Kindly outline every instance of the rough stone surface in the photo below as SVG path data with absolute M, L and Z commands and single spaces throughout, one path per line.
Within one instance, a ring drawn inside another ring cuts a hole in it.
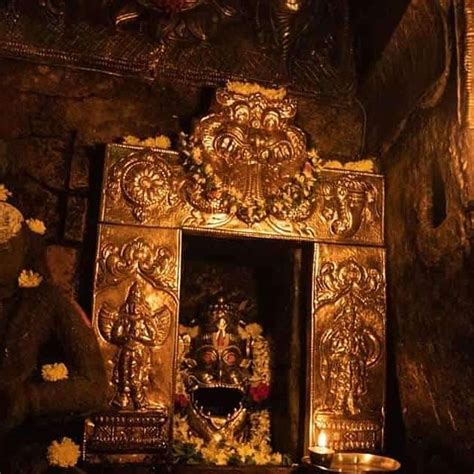
M 68 197 L 65 226 L 64 235 L 66 239 L 78 242 L 82 242 L 85 229 L 85 225 L 87 210 L 87 202 L 86 198 L 75 196 Z
M 387 178 L 387 230 L 390 315 L 389 319 L 398 376 L 400 402 L 406 436 L 404 457 L 405 471 L 410 474 L 471 472 L 474 465 L 474 344 L 474 262 L 465 226 L 466 220 L 462 203 L 456 149 L 461 138 L 456 119 L 456 104 L 453 80 L 440 104 L 433 109 L 420 112 L 410 119 L 396 144 L 384 158 Z
M 54 282 L 68 293 L 75 296 L 75 292 L 74 292 L 78 255 L 78 250 L 70 247 L 55 245 L 50 245 L 47 249 L 47 264 L 52 278 Z
M 80 145 L 75 146 L 70 168 L 69 187 L 72 190 L 87 190 L 89 184 L 90 170 L 90 158 L 87 151 L 87 145 Z
M 437 85 L 442 82 L 446 71 L 449 71 L 451 59 L 455 53 L 455 48 L 449 40 L 446 21 L 449 16 L 443 12 L 439 2 L 428 0 L 411 0 L 384 50 L 383 54 L 371 68 L 360 88 L 361 99 L 367 113 L 367 147 L 370 152 L 378 154 L 384 142 L 393 141 L 397 134 L 402 123 L 417 106 L 431 99 L 436 93 Z M 450 34 L 453 38 L 455 34 L 453 30 Z

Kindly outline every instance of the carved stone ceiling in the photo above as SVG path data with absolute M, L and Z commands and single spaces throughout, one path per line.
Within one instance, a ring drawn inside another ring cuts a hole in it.
M 348 0 L 110 0 L 102 2 L 95 0 L 6 0 L 0 8 L 0 55 L 60 65 L 65 65 L 123 75 L 137 76 L 147 80 L 168 79 L 201 85 L 218 85 L 229 79 L 253 81 L 268 84 L 286 85 L 293 93 L 343 99 L 352 98 L 356 83 L 350 28 Z

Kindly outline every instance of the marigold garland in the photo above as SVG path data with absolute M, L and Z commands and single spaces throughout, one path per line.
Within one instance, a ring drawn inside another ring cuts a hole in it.
M 148 147 L 151 148 L 158 148 L 167 149 L 171 148 L 171 141 L 169 137 L 165 135 L 158 135 L 154 137 L 149 137 L 143 140 L 137 137 L 130 135 L 123 137 L 123 143 L 128 145 Z
M 251 225 L 264 219 L 271 213 L 278 219 L 287 219 L 291 214 L 300 210 L 306 211 L 313 203 L 316 198 L 316 187 L 318 176 L 322 167 L 322 161 L 314 148 L 307 155 L 307 160 L 304 164 L 301 171 L 292 178 L 276 193 L 266 199 L 256 198 L 243 200 L 243 195 L 233 185 L 224 185 L 221 179 L 216 174 L 211 164 L 203 161 L 203 151 L 192 139 L 185 134 L 181 134 L 179 146 L 183 157 L 183 165 L 189 174 L 194 183 L 195 188 L 202 196 L 207 201 L 219 200 L 219 204 L 223 212 L 234 215 Z
M 262 410 L 250 415 L 251 428 L 249 441 L 245 443 L 237 443 L 233 444 L 225 441 L 213 441 L 206 443 L 200 438 L 192 434 L 188 427 L 187 417 L 177 413 L 174 418 L 174 432 L 173 455 L 175 463 L 221 465 L 291 465 L 290 458 L 272 450 L 270 443 L 270 415 L 268 410 Z
M 43 235 L 44 235 L 46 231 L 46 227 L 43 221 L 39 219 L 38 219 L 31 218 L 26 220 L 26 223 L 31 231 L 38 234 Z
M 267 88 L 255 83 L 250 83 L 234 81 L 229 81 L 226 86 L 228 91 L 243 95 L 250 95 L 258 93 L 270 100 L 274 100 L 276 101 L 283 100 L 286 96 L 287 92 L 284 87 L 276 88 Z

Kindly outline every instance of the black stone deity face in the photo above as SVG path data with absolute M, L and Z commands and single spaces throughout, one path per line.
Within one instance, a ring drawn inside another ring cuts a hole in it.
M 188 355 L 189 368 L 185 378 L 185 384 L 190 397 L 189 416 L 190 426 L 206 440 L 237 437 L 247 419 L 247 411 L 245 407 L 245 399 L 251 374 L 246 363 L 246 351 L 245 343 L 240 337 L 237 330 L 238 320 L 237 311 L 233 305 L 226 302 L 224 296 L 219 296 L 207 308 L 202 317 L 199 334 L 192 342 L 190 351 Z

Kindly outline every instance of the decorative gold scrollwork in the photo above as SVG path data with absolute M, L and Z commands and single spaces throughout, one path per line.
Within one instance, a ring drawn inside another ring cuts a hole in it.
M 323 201 L 323 205 L 321 214 L 323 219 L 328 223 L 330 231 L 333 235 L 348 238 L 354 236 L 358 231 L 363 223 L 372 224 L 374 220 L 380 216 L 380 212 L 377 208 L 376 191 L 375 187 L 367 182 L 363 181 L 353 174 L 350 174 L 341 178 L 334 182 L 327 181 L 322 184 L 321 191 Z
M 341 263 L 327 262 L 322 265 L 316 281 L 316 304 L 317 308 L 327 303 L 334 302 L 341 300 L 345 302 L 356 301 L 362 306 L 372 305 L 378 311 L 382 312 L 384 307 L 384 280 L 381 271 L 376 268 L 367 268 L 359 264 L 354 258 L 349 258 Z
M 117 162 L 111 169 L 106 191 L 111 200 L 116 201 L 122 198 L 131 208 L 133 216 L 141 223 L 146 223 L 152 215 L 156 217 L 162 214 L 176 203 L 177 197 L 173 194 L 172 183 L 172 172 L 168 164 L 156 153 L 148 150 L 131 154 Z
M 137 237 L 124 243 L 120 246 L 110 243 L 106 244 L 100 251 L 99 258 L 99 268 L 98 285 L 109 284 L 116 284 L 121 278 L 138 274 L 155 287 L 173 288 L 175 284 L 176 258 L 168 247 L 156 245 L 142 237 Z
M 307 219 L 314 211 L 315 195 L 313 188 L 316 180 L 315 160 L 307 156 L 305 134 L 291 123 L 296 113 L 296 100 L 288 97 L 269 97 L 259 92 L 248 94 L 240 93 L 226 89 L 218 89 L 216 96 L 218 107 L 216 112 L 201 119 L 188 141 L 183 141 L 183 151 L 188 158 L 184 161 L 190 177 L 185 187 L 187 200 L 194 208 L 206 213 L 219 213 L 235 215 L 239 220 L 251 226 L 271 216 L 281 220 L 300 221 Z

